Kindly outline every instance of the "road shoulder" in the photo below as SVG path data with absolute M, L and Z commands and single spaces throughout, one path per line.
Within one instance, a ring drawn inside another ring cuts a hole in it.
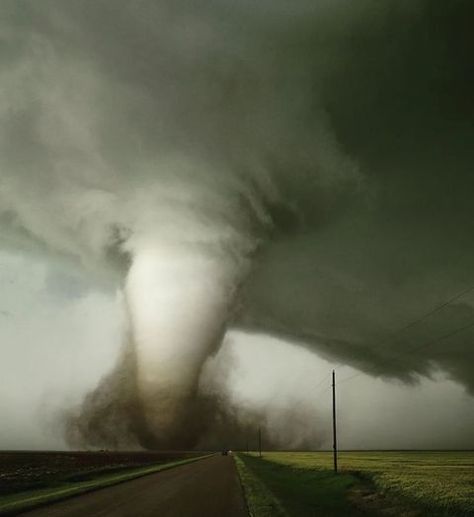
M 151 474 L 201 460 L 213 456 L 213 453 L 201 456 L 157 465 L 131 469 L 124 472 L 106 475 L 101 475 L 94 479 L 86 481 L 68 483 L 61 487 L 48 488 L 8 495 L 0 498 L 0 515 L 12 515 L 63 500 L 72 497 L 121 483 Z

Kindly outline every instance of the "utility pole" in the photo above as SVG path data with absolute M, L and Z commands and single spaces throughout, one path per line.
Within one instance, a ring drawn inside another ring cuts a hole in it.
M 336 473 L 338 472 L 337 457 L 337 442 L 336 419 L 336 392 L 335 369 L 332 372 L 332 395 L 333 417 L 333 452 L 334 468 L 334 472 Z
M 259 454 L 260 459 L 262 455 L 261 448 L 261 429 L 259 426 L 258 433 L 258 438 Z

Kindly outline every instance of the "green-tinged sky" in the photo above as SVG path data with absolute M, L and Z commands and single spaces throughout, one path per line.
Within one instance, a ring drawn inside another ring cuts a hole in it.
M 8 377 L 6 412 L 31 415 L 0 435 L 5 448 L 22 436 L 25 448 L 32 433 L 15 434 L 15 428 L 29 429 L 46 402 L 37 394 L 63 390 L 69 395 L 45 412 L 61 417 L 63 433 L 56 442 L 74 445 L 167 447 L 203 445 L 231 427 L 236 437 L 260 420 L 279 423 L 273 439 L 276 445 L 326 444 L 324 431 L 301 435 L 287 428 L 289 401 L 302 397 L 297 418 L 325 425 L 324 406 L 312 408 L 308 398 L 312 383 L 295 380 L 341 364 L 342 376 L 360 372 L 357 396 L 345 410 L 353 428 L 348 447 L 421 447 L 419 439 L 393 433 L 404 407 L 421 429 L 428 429 L 431 447 L 473 446 L 467 431 L 473 422 L 474 365 L 474 204 L 474 121 L 471 3 L 466 1 L 393 0 L 243 1 L 115 1 L 4 0 L 0 7 L 0 282 L 1 375 Z M 367 400 L 396 407 L 379 430 L 365 433 Z M 261 387 L 253 387 L 252 349 L 257 363 L 268 353 Z M 287 364 L 294 383 L 283 392 L 274 383 L 282 364 Z M 459 415 L 457 432 L 434 424 L 437 415 Z M 17 398 L 30 372 L 32 356 L 42 367 L 31 379 L 30 395 Z M 413 393 L 432 410 L 418 412 Z M 314 362 L 314 370 L 304 371 L 302 357 Z M 261 388 L 268 395 L 265 403 L 257 397 Z M 51 446 L 32 437 L 32 446 Z

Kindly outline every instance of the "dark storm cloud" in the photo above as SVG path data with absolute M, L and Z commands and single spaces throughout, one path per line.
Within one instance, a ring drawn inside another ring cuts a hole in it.
M 2 92 L 1 97 L 0 220 L 9 244 L 28 240 L 99 270 L 113 269 L 124 275 L 153 246 L 174 245 L 185 256 L 210 257 L 218 264 L 215 275 L 228 301 L 216 301 L 215 322 L 203 319 L 209 354 L 228 323 L 296 337 L 322 354 L 377 375 L 392 375 L 408 380 L 438 365 L 472 391 L 474 387 L 472 328 L 429 346 L 421 346 L 470 323 L 474 315 L 471 295 L 416 327 L 389 340 L 387 336 L 474 282 L 472 274 L 474 216 L 472 207 L 473 105 L 468 2 L 321 1 L 281 2 L 156 2 L 83 1 L 2 2 Z M 100 414 L 104 406 L 100 391 L 90 399 Z M 201 357 L 193 368 L 199 373 Z
M 414 12 L 393 8 L 375 24 L 372 19 L 349 29 L 341 38 L 337 64 L 331 66 L 322 83 L 324 103 L 341 146 L 359 165 L 371 194 L 366 203 L 353 204 L 340 219 L 332 219 L 319 231 L 310 228 L 283 241 L 271 244 L 249 284 L 249 305 L 245 309 L 249 321 L 260 322 L 270 329 L 276 324 L 281 331 L 299 334 L 303 340 L 318 342 L 330 357 L 344 360 L 377 374 L 408 375 L 414 371 L 428 372 L 431 360 L 473 390 L 474 385 L 472 328 L 431 346 L 422 345 L 474 321 L 472 292 L 461 299 L 465 304 L 451 306 L 416 327 L 390 339 L 392 333 L 452 296 L 474 284 L 472 273 L 474 218 L 472 199 L 474 180 L 472 172 L 474 131 L 473 125 L 474 105 L 470 91 L 474 72 L 466 50 L 473 42 L 467 23 L 472 7 L 466 2 L 425 2 Z M 284 302 L 292 298 L 291 307 Z

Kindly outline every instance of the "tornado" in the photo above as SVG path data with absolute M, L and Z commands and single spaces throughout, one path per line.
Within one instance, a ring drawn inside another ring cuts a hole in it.
M 331 361 L 345 363 L 372 375 L 397 378 L 411 383 L 440 369 L 473 393 L 472 350 L 474 307 L 471 276 L 473 251 L 472 162 L 472 96 L 466 80 L 473 68 L 463 49 L 470 48 L 467 2 L 379 1 L 307 1 L 264 0 L 257 4 L 224 0 L 193 5 L 185 1 L 115 1 L 5 0 L 1 2 L 0 36 L 4 49 L 0 71 L 0 246 L 78 267 L 102 288 L 121 292 L 126 316 L 121 358 L 70 417 L 69 442 L 78 447 L 190 447 L 198 443 L 222 401 L 206 400 L 199 383 L 205 362 L 212 359 L 228 329 L 265 333 L 293 340 Z M 414 326 L 409 324 L 442 305 L 444 310 Z
M 166 443 L 166 437 L 179 435 L 194 415 L 193 410 L 193 401 L 196 397 L 200 372 L 203 364 L 219 343 L 229 307 L 229 295 L 226 289 L 225 273 L 219 263 L 190 246 L 180 248 L 152 246 L 135 255 L 127 277 L 125 289 L 130 316 L 133 340 L 136 352 L 137 382 L 138 395 L 142 405 L 147 426 L 158 442 Z

